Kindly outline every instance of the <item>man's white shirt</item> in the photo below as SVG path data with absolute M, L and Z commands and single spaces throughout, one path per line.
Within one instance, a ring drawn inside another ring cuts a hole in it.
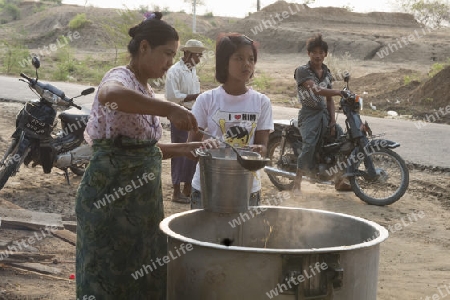
M 191 109 L 195 101 L 183 102 L 188 94 L 196 94 L 200 93 L 200 83 L 196 71 L 195 66 L 190 70 L 181 58 L 177 63 L 171 66 L 171 67 L 167 72 L 165 86 L 165 96 L 168 101 L 174 102 L 184 106 Z

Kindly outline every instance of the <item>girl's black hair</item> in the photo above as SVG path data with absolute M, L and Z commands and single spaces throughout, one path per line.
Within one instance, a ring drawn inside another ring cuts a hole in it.
M 140 44 L 142 40 L 147 40 L 147 41 L 152 49 L 158 46 L 167 44 L 167 42 L 172 41 L 178 41 L 179 37 L 177 31 L 170 25 L 164 21 L 161 20 L 162 16 L 162 12 L 152 12 L 154 13 L 149 13 L 147 19 L 146 19 L 137 25 L 129 29 L 128 33 L 132 39 L 130 41 L 127 48 L 131 56 L 135 56 L 138 52 Z
M 307 40 L 307 49 L 308 53 L 312 51 L 313 51 L 314 48 L 319 47 L 326 53 L 328 52 L 328 44 L 322 39 L 322 35 L 319 33 Z
M 220 35 L 216 43 L 216 67 L 215 76 L 217 81 L 221 83 L 226 83 L 228 76 L 228 69 L 229 59 L 238 48 L 244 46 L 251 46 L 253 52 L 254 60 L 255 64 L 257 60 L 257 49 L 253 40 L 244 35 L 235 33 L 230 33 L 226 34 Z

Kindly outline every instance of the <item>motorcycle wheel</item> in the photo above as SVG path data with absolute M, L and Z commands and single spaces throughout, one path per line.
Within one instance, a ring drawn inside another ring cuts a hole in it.
M 407 190 L 409 183 L 409 171 L 403 159 L 395 152 L 389 149 L 382 148 L 373 152 L 370 156 L 378 176 L 375 180 L 369 180 L 364 178 L 364 176 L 356 176 L 350 177 L 350 183 L 355 194 L 363 201 L 372 205 L 383 206 L 391 204 L 395 202 L 401 198 Z M 366 172 L 365 167 L 362 161 L 355 166 L 361 172 Z
M 21 146 L 19 141 L 15 145 L 11 144 L 6 153 L 4 161 L 0 166 L 0 190 L 2 189 L 8 180 L 11 176 L 15 175 L 19 168 L 19 164 L 23 161 L 23 157 L 29 152 L 27 151 L 22 151 L 23 153 L 18 152 Z
M 277 134 L 272 137 L 269 137 L 268 147 L 267 152 L 267 157 L 271 160 L 268 164 L 268 166 L 275 167 L 280 168 L 278 169 L 283 169 L 283 166 L 279 163 L 281 160 L 281 134 Z M 283 176 L 279 176 L 271 174 L 267 174 L 270 180 L 280 191 L 287 190 L 291 190 L 293 186 L 293 180 Z M 286 140 L 285 147 L 285 151 L 283 157 L 287 158 L 295 156 L 294 151 L 292 146 L 288 140 Z

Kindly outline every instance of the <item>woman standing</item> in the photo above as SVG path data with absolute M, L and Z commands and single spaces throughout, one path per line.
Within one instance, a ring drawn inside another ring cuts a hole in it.
M 146 271 L 140 278 L 132 276 L 143 267 L 167 255 L 167 243 L 166 238 L 159 229 L 159 223 L 164 217 L 161 182 L 161 159 L 188 154 L 201 143 L 162 144 L 158 142 L 163 131 L 158 116 L 165 116 L 173 124 L 183 130 L 197 130 L 197 124 L 194 117 L 188 110 L 177 104 L 163 100 L 156 99 L 153 91 L 147 82 L 149 78 L 161 78 L 172 64 L 178 45 L 179 38 L 176 30 L 161 19 L 161 13 L 148 14 L 147 19 L 128 31 L 131 38 L 128 49 L 132 57 L 128 65 L 114 68 L 107 72 L 99 85 L 85 133 L 86 139 L 93 147 L 94 153 L 77 192 L 76 203 L 77 222 L 76 273 L 77 298 L 94 296 L 96 300 L 105 299 L 165 299 L 166 291 L 166 266 L 159 266 L 151 272 Z

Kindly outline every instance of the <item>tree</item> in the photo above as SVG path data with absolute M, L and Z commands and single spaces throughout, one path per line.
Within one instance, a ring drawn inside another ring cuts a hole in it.
M 124 48 L 128 44 L 130 40 L 130 36 L 128 34 L 128 30 L 132 27 L 139 23 L 142 19 L 142 14 L 139 13 L 124 6 L 124 9 L 118 9 L 117 11 L 119 18 L 111 18 L 103 19 L 100 23 L 104 31 L 108 38 L 107 41 L 108 47 L 114 47 L 115 53 L 114 64 L 117 65 L 119 58 L 119 51 Z
M 26 68 L 29 54 L 29 50 L 17 39 L 15 37 L 12 41 L 8 42 L 4 41 L 0 44 L 2 48 L 0 52 L 5 74 L 16 74 L 26 70 L 20 69 L 21 67 Z
M 11 19 L 14 20 L 18 20 L 20 19 L 21 13 L 19 7 L 16 5 L 11 3 L 7 3 L 4 7 L 4 11 L 13 18 Z
M 205 5 L 204 0 L 184 0 L 184 2 L 189 3 L 191 3 L 192 7 L 193 21 L 192 30 L 194 34 L 196 31 L 196 11 L 197 5 Z
M 443 23 L 450 21 L 450 5 L 444 0 L 401 0 L 401 5 L 402 9 L 409 13 L 413 14 L 417 21 L 425 26 L 433 28 L 437 28 L 442 27 Z

